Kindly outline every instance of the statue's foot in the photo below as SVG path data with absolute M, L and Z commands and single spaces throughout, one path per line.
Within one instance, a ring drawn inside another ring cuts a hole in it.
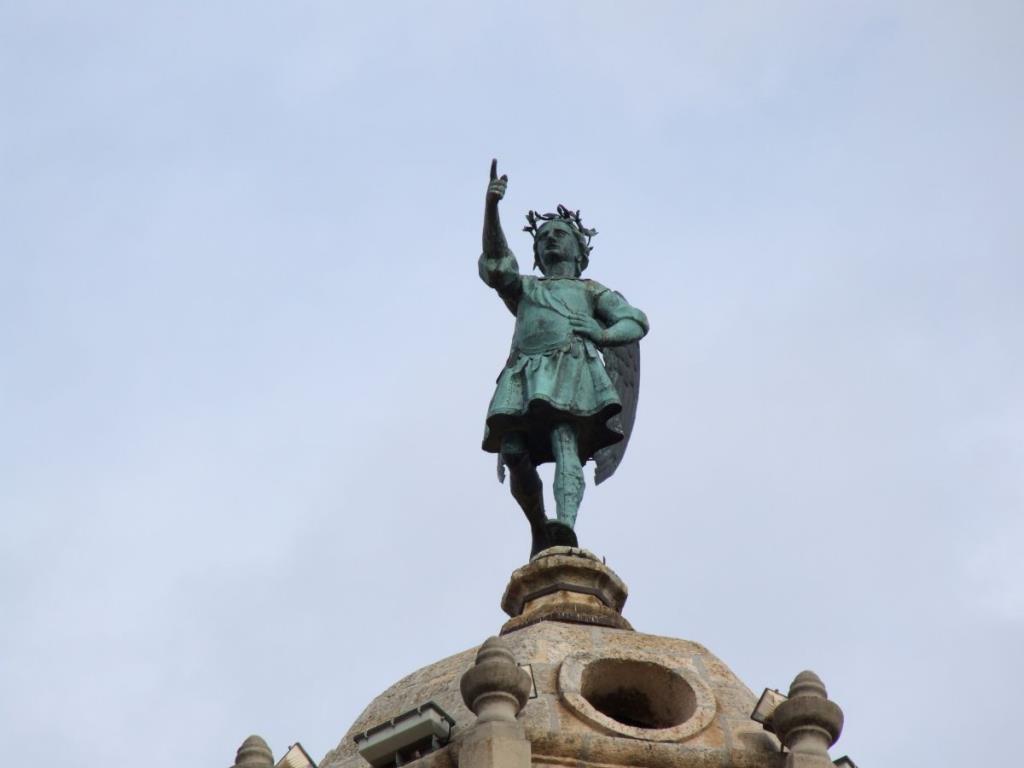
M 539 553 L 549 548 L 558 546 L 579 547 L 575 531 L 567 525 L 556 520 L 546 520 L 544 525 L 531 528 L 532 537 L 530 557 L 531 559 Z
M 531 527 L 531 532 L 532 536 L 530 557 L 531 559 L 540 552 L 552 545 L 548 544 L 548 533 L 545 525 L 541 525 Z
M 578 547 L 578 541 L 573 528 L 557 520 L 548 520 L 546 524 L 547 542 L 547 547 L 561 546 Z

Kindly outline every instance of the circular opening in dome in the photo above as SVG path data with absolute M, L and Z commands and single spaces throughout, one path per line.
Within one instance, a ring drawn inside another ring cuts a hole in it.
M 669 669 L 654 663 L 622 659 L 598 659 L 585 667 L 582 678 L 581 694 L 596 710 L 624 725 L 646 729 L 663 729 L 679 725 L 692 717 L 696 710 L 696 695 L 691 686 L 680 676 Z

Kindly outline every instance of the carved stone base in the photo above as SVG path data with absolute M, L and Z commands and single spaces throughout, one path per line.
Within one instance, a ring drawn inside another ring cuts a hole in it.
M 502 600 L 501 606 L 511 618 L 501 629 L 502 635 L 542 621 L 557 621 L 632 630 L 631 624 L 620 615 L 629 591 L 618 576 L 591 552 L 579 548 L 562 546 L 547 549 L 534 556 L 529 564 L 518 569 L 513 573 Z

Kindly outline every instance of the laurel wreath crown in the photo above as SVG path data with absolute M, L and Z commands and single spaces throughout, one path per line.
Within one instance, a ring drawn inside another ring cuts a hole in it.
M 582 247 L 587 255 L 592 251 L 591 238 L 598 234 L 597 229 L 588 228 L 583 225 L 579 210 L 572 211 L 559 203 L 556 213 L 547 213 L 541 214 L 533 210 L 528 211 L 526 215 L 528 225 L 523 227 L 523 231 L 528 232 L 535 239 L 539 228 L 548 222 L 557 220 L 566 222 L 574 229 Z

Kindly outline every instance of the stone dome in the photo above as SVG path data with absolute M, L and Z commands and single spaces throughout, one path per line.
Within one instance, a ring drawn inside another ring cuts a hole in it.
M 778 740 L 750 719 L 757 698 L 720 660 L 697 642 L 633 632 L 621 619 L 601 619 L 601 611 L 587 607 L 589 601 L 618 615 L 625 600 L 624 584 L 605 565 L 583 550 L 540 555 L 513 575 L 504 603 L 518 611 L 504 628 L 503 641 L 520 665 L 529 665 L 535 690 L 518 717 L 531 744 L 533 765 L 594 766 L 647 766 L 651 768 L 770 768 L 784 765 Z M 353 737 L 432 700 L 455 720 L 451 743 L 414 761 L 420 768 L 456 768 L 462 736 L 476 720 L 460 695 L 460 678 L 472 666 L 479 645 L 425 667 L 395 683 L 370 703 L 337 746 L 320 762 L 320 768 L 368 768 L 357 752 Z M 543 570 L 553 574 L 551 584 L 538 586 Z M 531 591 L 524 595 L 524 582 Z

